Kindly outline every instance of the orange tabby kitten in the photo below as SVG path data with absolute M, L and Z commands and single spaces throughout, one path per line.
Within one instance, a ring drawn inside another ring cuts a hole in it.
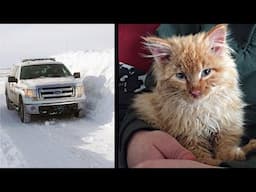
M 198 34 L 164 39 L 155 37 L 148 37 L 144 38 L 147 46 L 151 52 L 155 61 L 153 68 L 156 81 L 156 86 L 152 93 L 144 93 L 137 96 L 134 101 L 133 106 L 141 119 L 162 130 L 167 132 L 174 137 L 197 157 L 198 161 L 212 165 L 219 165 L 222 161 L 235 160 L 244 160 L 247 152 L 256 148 L 256 140 L 252 140 L 245 146 L 239 148 L 240 139 L 243 134 L 243 108 L 245 105 L 242 100 L 242 93 L 239 88 L 238 75 L 234 61 L 231 56 L 231 51 L 226 41 L 227 29 L 227 25 L 222 24 L 214 27 L 208 32 L 202 32 Z

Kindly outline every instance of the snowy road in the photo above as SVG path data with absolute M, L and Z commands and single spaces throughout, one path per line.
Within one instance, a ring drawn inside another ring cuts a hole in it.
M 10 111 L 6 109 L 4 90 L 4 84 L 6 80 L 6 76 L 0 70 L 0 167 L 22 167 L 45 168 L 99 168 L 97 167 L 109 168 L 114 167 L 114 135 L 113 118 L 112 122 L 96 121 L 89 116 L 79 119 L 72 117 L 62 117 L 55 119 L 36 119 L 28 124 L 22 124 L 16 111 Z

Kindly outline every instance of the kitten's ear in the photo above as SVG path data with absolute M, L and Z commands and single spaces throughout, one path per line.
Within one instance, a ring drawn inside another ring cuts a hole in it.
M 223 54 L 226 43 L 227 29 L 227 24 L 219 24 L 212 28 L 206 35 L 210 41 L 211 51 L 217 55 L 221 56 Z
M 144 40 L 145 41 L 144 44 L 149 51 L 150 51 L 151 55 L 145 55 L 145 57 L 150 57 L 155 59 L 156 61 L 161 63 L 165 61 L 169 60 L 170 54 L 171 56 L 171 51 L 170 46 L 166 41 L 166 40 L 160 38 L 154 37 L 142 37 Z

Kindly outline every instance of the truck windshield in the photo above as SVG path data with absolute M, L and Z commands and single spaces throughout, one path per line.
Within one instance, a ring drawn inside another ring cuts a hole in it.
M 31 79 L 49 77 L 63 77 L 72 76 L 70 72 L 65 66 L 64 64 L 40 64 L 38 65 L 33 65 L 23 66 L 21 69 L 21 74 L 20 79 Z

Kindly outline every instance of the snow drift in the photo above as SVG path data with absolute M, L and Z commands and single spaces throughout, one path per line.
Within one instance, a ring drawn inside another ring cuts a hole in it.
M 85 88 L 85 93 L 87 97 L 86 107 L 87 111 L 87 115 L 98 122 L 106 123 L 114 121 L 113 117 L 114 111 L 114 49 L 107 49 L 109 50 L 95 51 L 89 51 L 85 52 L 81 51 L 77 52 L 71 52 L 59 55 L 54 56 L 56 60 L 64 63 L 70 69 L 72 73 L 76 72 L 80 72 Z

